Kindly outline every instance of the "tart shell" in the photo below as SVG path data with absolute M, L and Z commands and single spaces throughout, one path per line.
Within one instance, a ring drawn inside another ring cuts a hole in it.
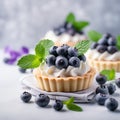
M 89 69 L 91 70 L 85 74 L 81 76 L 71 77 L 62 77 L 58 78 L 45 76 L 41 75 L 39 68 L 35 68 L 37 69 L 34 69 L 33 73 L 38 83 L 38 87 L 43 90 L 45 91 L 52 92 L 71 92 L 78 91 L 86 89 L 90 87 L 93 81 L 94 76 L 96 72 L 93 68 Z

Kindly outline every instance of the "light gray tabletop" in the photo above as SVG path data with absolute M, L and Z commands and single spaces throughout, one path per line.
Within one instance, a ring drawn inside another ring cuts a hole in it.
M 3 53 L 1 49 L 0 51 L 0 120 L 74 120 L 72 119 L 77 120 L 107 120 L 111 119 L 116 120 L 120 119 L 120 98 L 119 101 L 119 107 L 117 111 L 113 112 L 108 111 L 104 106 L 100 106 L 96 104 L 78 104 L 83 108 L 83 112 L 75 112 L 67 110 L 64 107 L 64 110 L 60 112 L 57 112 L 53 109 L 51 107 L 53 103 L 53 101 L 51 101 L 50 106 L 47 108 L 40 108 L 33 102 L 32 102 L 28 104 L 23 103 L 20 99 L 20 87 L 19 78 L 23 76 L 25 74 L 21 74 L 18 70 L 18 67 L 14 66 L 7 65 L 2 62 L 4 54 Z M 33 100 L 31 101 L 34 101 L 34 97 Z

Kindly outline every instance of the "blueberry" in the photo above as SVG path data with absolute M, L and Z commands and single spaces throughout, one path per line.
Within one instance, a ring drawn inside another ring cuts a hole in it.
M 69 64 L 74 67 L 79 67 L 80 65 L 80 59 L 77 57 L 71 57 L 69 60 Z
M 79 61 L 84 61 L 85 62 L 86 61 L 86 57 L 84 55 L 81 55 L 77 57 L 81 60 Z
M 76 31 L 81 35 L 85 34 L 84 33 L 84 32 L 80 30 L 81 31 Z
M 63 102 L 59 100 L 56 100 L 54 106 L 53 104 L 53 108 L 57 111 L 58 111 L 62 110 L 63 106 Z
M 108 95 L 99 93 L 100 94 L 97 94 L 95 98 L 97 103 L 100 105 L 104 105 L 106 100 L 107 100 L 109 96 Z
M 119 89 L 120 87 L 120 78 L 119 78 L 115 80 L 115 83 Z
M 56 49 L 59 47 L 55 46 L 52 46 L 49 51 L 50 54 L 57 56 L 57 54 Z
M 37 96 L 36 95 L 35 102 L 36 104 L 41 107 L 45 107 L 49 104 L 50 100 L 50 99 L 47 95 L 41 94 Z
M 103 38 L 108 39 L 113 36 L 109 33 L 107 33 L 103 35 Z
M 95 42 L 91 44 L 91 49 L 97 49 L 95 48 L 99 45 L 97 44 L 99 43 Z
M 113 54 L 118 51 L 117 47 L 115 46 L 108 46 L 107 49 L 108 53 Z
M 100 74 L 96 76 L 96 80 L 98 84 L 102 85 L 106 83 L 107 79 L 106 76 Z
M 59 29 L 60 34 L 62 34 L 66 32 L 66 30 L 62 25 Z
M 108 94 L 108 90 L 107 86 L 103 85 L 98 87 L 97 87 L 96 91 L 95 91 L 97 95 L 99 93 L 104 94 Z
M 98 52 L 103 53 L 107 50 L 107 46 L 103 45 L 98 45 L 96 48 Z
M 68 55 L 72 57 L 74 56 L 78 56 L 78 52 L 76 48 L 70 47 L 68 49 Z
M 55 34 L 56 35 L 58 36 L 62 34 L 59 29 L 60 28 L 56 28 L 53 30 Z
M 110 84 L 107 84 L 109 94 L 113 94 L 116 90 L 115 84 L 114 86 L 111 82 Z
M 105 102 L 105 106 L 111 111 L 115 111 L 117 109 L 118 105 L 118 101 L 116 99 L 112 98 L 108 98 Z
M 3 59 L 4 63 L 8 64 L 7 63 L 11 60 L 9 58 L 5 58 Z
M 22 101 L 26 103 L 28 103 L 30 100 L 32 96 L 31 94 L 27 92 L 22 92 L 24 93 L 20 96 Z
M 108 45 L 112 45 L 112 46 L 116 45 L 116 39 L 114 37 L 110 37 L 108 40 Z
M 68 52 L 67 47 L 61 46 L 62 47 L 58 47 L 56 50 L 58 55 L 65 56 L 69 53 Z
M 69 34 L 72 36 L 74 36 L 76 32 L 74 29 L 68 29 L 67 32 Z
M 72 29 L 73 29 L 73 25 L 71 23 L 67 23 L 65 26 L 65 27 L 67 30 Z
M 26 69 L 20 68 L 19 67 L 19 71 L 22 73 L 26 73 Z
M 66 58 L 62 56 L 58 56 L 56 59 L 56 60 L 55 64 L 58 69 L 61 69 L 69 67 L 68 66 L 68 60 Z
M 49 55 L 48 57 L 47 55 L 46 62 L 48 65 L 49 66 L 55 65 L 55 63 L 56 57 L 53 55 Z
M 108 45 L 108 40 L 104 38 L 102 38 L 97 42 L 101 45 Z

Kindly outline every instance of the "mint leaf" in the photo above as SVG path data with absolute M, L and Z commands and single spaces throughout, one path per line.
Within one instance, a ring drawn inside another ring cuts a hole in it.
M 44 46 L 40 44 L 42 43 L 38 43 L 35 48 L 35 51 L 36 55 L 40 57 L 40 58 L 44 58 L 45 56 L 45 47 L 42 47 Z
M 89 48 L 90 44 L 90 41 L 88 40 L 85 40 L 78 42 L 75 46 L 78 51 L 78 54 L 81 55 L 85 53 L 86 53 Z
M 120 36 L 119 34 L 116 38 L 117 42 L 117 47 L 120 51 Z
M 82 30 L 84 28 L 89 25 L 89 22 L 85 21 L 75 21 L 73 24 L 74 28 L 78 31 Z
M 43 60 L 39 60 L 39 58 L 35 55 L 30 54 L 25 56 L 24 56 L 19 60 L 17 66 L 18 64 L 21 68 L 25 69 L 38 67 L 42 61 Z
M 94 42 L 98 42 L 99 40 L 102 36 L 103 35 L 98 32 L 93 30 L 92 30 L 88 32 L 88 36 L 90 40 Z
M 71 98 L 65 101 L 63 101 L 63 104 L 67 104 L 75 102 L 74 101 L 74 97 L 71 97 Z
M 46 57 L 49 53 L 49 49 L 54 45 L 54 42 L 51 40 L 45 39 L 47 40 L 41 40 L 38 44 L 43 46 L 45 49 L 45 55 Z
M 107 78 L 107 80 L 111 80 L 115 79 L 115 70 L 113 69 L 111 70 L 103 70 L 99 73 L 106 76 Z
M 73 103 L 69 103 L 71 104 L 67 104 L 66 106 L 69 110 L 76 111 L 80 112 L 83 111 L 81 107 Z
M 73 23 L 75 21 L 75 17 L 73 13 L 69 13 L 66 18 L 66 22 L 69 23 Z

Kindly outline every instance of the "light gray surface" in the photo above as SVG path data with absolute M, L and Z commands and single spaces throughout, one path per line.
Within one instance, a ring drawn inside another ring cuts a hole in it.
M 84 111 L 80 113 L 81 112 L 74 112 L 66 110 L 65 110 L 61 112 L 57 112 L 49 106 L 48 108 L 41 108 L 37 107 L 37 105 L 32 102 L 28 104 L 23 103 L 20 99 L 19 97 L 20 95 L 20 85 L 19 81 L 18 81 L 21 76 L 24 76 L 18 72 L 18 68 L 15 66 L 11 66 L 3 64 L 2 60 L 4 55 L 3 54 L 1 49 L 0 56 L 0 120 L 74 120 L 109 120 L 111 119 L 115 120 L 119 120 L 120 116 L 120 104 L 118 111 L 114 112 L 109 112 L 106 108 L 102 106 L 98 106 L 97 104 L 80 104 Z M 49 104 L 52 105 L 53 101 Z M 120 102 L 120 97 L 119 100 Z M 33 100 L 34 102 L 34 99 Z
M 78 19 L 90 20 L 91 24 L 88 28 L 89 29 L 94 29 L 99 31 L 103 33 L 106 32 L 110 32 L 114 34 L 116 34 L 120 33 L 119 25 L 120 23 L 120 0 L 0 0 L 0 47 L 3 47 L 9 44 L 13 47 L 19 47 L 22 45 L 26 45 L 30 47 L 33 47 L 40 38 L 49 30 L 63 22 L 66 15 L 67 14 L 72 11 L 73 12 L 74 12 Z

